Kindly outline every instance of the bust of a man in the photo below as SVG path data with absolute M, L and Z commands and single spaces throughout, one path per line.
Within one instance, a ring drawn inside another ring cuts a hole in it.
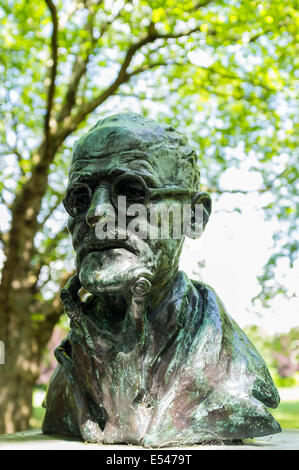
M 139 444 L 149 447 L 193 444 L 210 440 L 232 440 L 272 434 L 280 431 L 280 427 L 266 407 L 275 408 L 279 402 L 279 396 L 264 362 L 253 345 L 227 312 L 212 288 L 200 282 L 191 280 L 182 272 L 178 271 L 178 262 L 185 236 L 200 236 L 212 210 L 210 196 L 199 191 L 199 173 L 194 150 L 189 146 L 187 139 L 170 126 L 160 124 L 136 114 L 125 113 L 111 116 L 98 122 L 75 146 L 64 205 L 69 214 L 68 227 L 76 254 L 76 273 L 62 291 L 61 297 L 70 320 L 70 333 L 55 351 L 58 364 L 50 382 L 45 403 L 46 410 L 43 426 L 43 433 L 78 437 L 90 442 Z M 82 297 L 82 288 L 90 294 Z M 169 227 L 165 232 L 165 219 Z

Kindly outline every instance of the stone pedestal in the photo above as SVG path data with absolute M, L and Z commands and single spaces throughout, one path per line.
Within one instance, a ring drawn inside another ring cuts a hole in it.
M 126 451 L 143 450 L 143 447 L 128 445 L 105 445 L 85 443 L 81 441 L 72 440 L 63 438 L 58 438 L 51 436 L 44 436 L 40 430 L 32 430 L 30 431 L 20 432 L 13 434 L 0 435 L 0 450 L 89 450 L 122 451 Z M 299 429 L 294 429 L 290 430 L 284 429 L 282 433 L 277 434 L 261 438 L 257 438 L 244 441 L 244 445 L 198 445 L 186 447 L 176 447 L 175 450 L 190 450 L 194 451 L 207 450 L 299 450 Z M 159 448 L 153 450 L 159 452 Z M 162 449 L 167 451 L 167 448 Z

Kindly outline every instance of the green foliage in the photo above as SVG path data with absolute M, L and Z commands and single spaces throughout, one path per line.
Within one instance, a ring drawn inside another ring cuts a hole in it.
M 49 168 L 49 182 L 38 218 L 41 225 L 35 238 L 36 254 L 32 260 L 32 266 L 41 265 L 39 281 L 45 291 L 54 290 L 62 271 L 70 269 L 70 243 L 59 232 L 65 221 L 60 202 L 65 186 L 72 144 L 85 128 L 104 115 L 134 107 L 144 113 L 176 125 L 189 135 L 199 152 L 199 164 L 202 168 L 202 183 L 209 189 L 220 194 L 219 177 L 226 168 L 239 165 L 246 159 L 252 162 L 251 171 L 260 173 L 264 180 L 259 192 L 270 194 L 264 209 L 269 218 L 277 218 L 282 225 L 274 240 L 273 253 L 260 279 L 263 289 L 260 298 L 265 302 L 278 292 L 286 292 L 274 278 L 278 257 L 289 257 L 291 267 L 298 250 L 296 215 L 298 204 L 298 189 L 295 184 L 298 174 L 296 149 L 298 142 L 298 111 L 295 99 L 298 58 L 296 43 L 298 27 L 298 11 L 295 0 L 229 1 L 208 0 L 196 1 L 95 1 L 55 0 L 58 17 L 58 58 L 54 98 L 50 124 L 52 135 L 66 135 L 59 144 L 55 159 Z M 0 74 L 2 81 L 0 92 L 0 172 L 1 201 L 9 214 L 15 195 L 21 192 L 38 161 L 37 150 L 42 141 L 53 62 L 51 46 L 52 17 L 45 1 L 0 0 Z M 112 91 L 108 89 L 118 75 L 130 49 L 148 36 L 153 38 L 135 50 L 126 72 L 126 80 Z M 56 258 L 65 262 L 57 268 Z M 8 233 L 10 222 L 2 231 Z
M 270 369 L 272 377 L 277 387 L 287 387 L 294 386 L 299 384 L 299 328 L 293 328 L 286 334 L 269 335 L 262 329 L 254 325 L 244 327 L 244 331 L 263 357 Z
M 287 429 L 298 429 L 299 425 L 299 401 L 295 401 L 293 402 L 284 402 L 280 404 L 276 410 L 271 410 L 271 413 L 274 417 L 280 424 L 282 428 Z
M 274 369 L 270 371 L 274 382 L 277 387 L 281 388 L 285 388 L 297 386 L 299 383 L 299 374 L 298 372 L 293 375 L 294 376 L 286 377 L 281 377 L 278 373 L 276 369 Z

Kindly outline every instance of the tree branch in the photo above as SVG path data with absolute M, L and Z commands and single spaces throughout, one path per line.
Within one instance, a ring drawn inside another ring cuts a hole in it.
M 3 238 L 3 235 L 0 231 L 0 244 L 1 242 L 3 246 L 5 246 L 5 242 Z
M 188 36 L 201 30 L 199 26 L 188 31 L 179 33 L 170 33 L 164 34 L 158 33 L 153 23 L 151 23 L 148 29 L 148 34 L 136 42 L 131 44 L 127 50 L 127 51 L 116 78 L 109 87 L 105 89 L 102 93 L 88 102 L 84 103 L 78 110 L 77 114 L 68 117 L 64 120 L 64 124 L 57 133 L 57 141 L 60 143 L 72 132 L 77 128 L 80 123 L 84 120 L 86 116 L 92 112 L 112 95 L 118 89 L 121 84 L 125 83 L 130 79 L 132 75 L 136 75 L 136 73 L 129 73 L 128 69 L 135 55 L 142 47 L 159 39 L 163 39 L 165 40 L 173 38 L 178 38 Z M 142 69 L 137 72 L 140 73 Z M 157 62 L 154 66 L 158 65 Z
M 202 2 L 198 2 L 198 3 L 192 7 L 191 11 L 193 11 L 198 9 L 203 8 L 207 6 L 211 3 L 215 1 L 216 0 L 203 0 Z
M 85 117 L 99 106 L 110 96 L 116 92 L 120 85 L 128 81 L 132 77 L 157 66 L 170 65 L 166 62 L 158 62 L 140 67 L 134 71 L 129 73 L 128 69 L 137 51 L 147 44 L 152 43 L 159 39 L 168 40 L 187 36 L 200 31 L 200 25 L 188 31 L 179 33 L 171 33 L 163 34 L 158 32 L 154 23 L 152 21 L 148 28 L 148 34 L 143 38 L 129 46 L 123 62 L 121 66 L 117 77 L 113 83 L 97 97 L 87 103 L 83 104 L 76 115 L 65 122 L 66 128 L 62 129 L 63 139 L 77 128 L 80 123 Z M 63 120 L 69 116 L 75 101 L 75 95 L 79 85 L 80 80 L 86 71 L 87 63 L 78 55 L 74 66 L 66 101 L 66 107 L 59 117 L 57 122 L 63 122 Z M 228 79 L 235 79 L 240 80 L 239 76 L 228 76 L 210 67 L 209 70 L 222 76 Z M 107 28 L 112 23 L 112 19 L 103 25 L 100 35 L 101 38 Z M 270 32 L 270 30 L 256 35 L 249 40 L 251 43 L 255 41 L 261 36 Z M 208 0 L 198 4 L 196 8 L 200 8 L 206 6 L 214 0 Z M 265 88 L 265 85 L 261 83 L 254 83 L 254 85 L 261 86 Z M 210 30 L 209 34 L 215 35 L 217 32 Z M 120 15 L 121 9 L 115 16 L 113 20 Z M 237 39 L 232 40 L 234 43 Z
M 56 202 L 44 218 L 42 222 L 39 223 L 38 231 L 39 229 L 40 231 L 46 222 L 51 216 L 61 203 L 62 200 L 64 196 L 62 193 L 61 195 L 57 196 L 57 200 Z
M 130 0 L 126 1 L 125 1 L 122 6 L 116 14 L 109 20 L 103 23 L 100 29 L 100 35 L 98 39 L 102 38 L 104 34 L 107 30 L 110 25 L 119 17 L 122 11 L 124 6 L 126 3 L 130 3 Z
M 66 26 L 69 21 L 73 15 L 78 9 L 78 8 L 80 1 L 81 0 L 72 0 L 74 1 L 70 4 L 70 8 L 68 10 L 67 15 L 63 18 L 65 19 L 60 20 L 59 25 L 59 30 L 62 31 Z
M 90 33 L 91 45 L 87 51 L 83 55 L 80 48 L 74 62 L 68 88 L 65 97 L 63 106 L 57 118 L 57 123 L 61 122 L 68 116 L 69 116 L 76 101 L 76 96 L 81 79 L 86 72 L 88 63 L 89 62 L 90 54 L 93 49 L 95 41 L 93 31 L 93 14 L 89 9 L 89 13 L 85 24 L 83 30 Z
M 86 72 L 89 59 L 89 53 L 85 59 L 82 58 L 79 51 L 78 55 L 77 55 L 73 66 L 72 73 L 70 79 L 70 83 L 65 97 L 64 104 L 57 118 L 57 123 L 62 122 L 70 113 L 75 103 L 77 90 L 78 90 L 79 84 L 82 77 Z
M 89 50 L 85 52 L 86 56 L 85 58 L 82 57 L 82 53 L 80 49 L 77 55 L 73 66 L 68 89 L 65 97 L 64 104 L 57 118 L 57 123 L 61 123 L 68 116 L 69 116 L 74 106 L 76 101 L 76 97 L 80 82 L 83 76 L 86 74 L 87 68 L 91 53 L 94 48 L 96 43 L 101 39 L 108 28 L 119 15 L 121 14 L 122 8 L 108 21 L 104 22 L 101 27 L 99 37 L 95 40 L 93 29 L 93 25 L 94 13 L 88 5 L 85 6 L 88 8 L 89 12 L 85 25 L 83 29 L 86 31 L 90 32 L 91 44 Z
M 42 267 L 49 264 L 51 261 L 51 257 L 52 251 L 56 249 L 60 241 L 68 234 L 66 225 L 62 230 L 57 233 L 51 240 L 51 241 L 46 248 L 46 252 L 42 253 L 36 249 L 35 253 L 38 254 L 38 263 L 32 266 L 30 270 L 30 275 L 32 275 L 35 279 L 32 285 L 33 289 L 37 289 L 37 285 Z
M 135 98 L 139 100 L 148 100 L 158 102 L 164 101 L 166 97 L 165 96 L 161 97 L 157 96 L 153 97 L 147 97 L 144 92 L 139 93 L 141 94 L 133 93 L 127 93 L 118 91 L 113 95 L 115 96 L 119 96 L 125 98 Z
M 143 72 L 159 66 L 175 65 L 175 62 L 171 62 L 157 61 L 159 62 L 148 63 L 150 64 L 145 64 L 142 66 L 141 66 L 129 73 L 128 72 L 128 77 L 130 78 Z
M 47 104 L 45 120 L 44 124 L 46 149 L 47 149 L 49 143 L 50 133 L 50 121 L 54 98 L 55 88 L 55 83 L 57 71 L 57 56 L 58 44 L 57 40 L 58 28 L 58 21 L 57 10 L 52 0 L 45 0 L 51 14 L 53 30 L 52 31 L 51 41 L 52 57 L 52 62 L 50 74 L 50 83 L 48 91 Z

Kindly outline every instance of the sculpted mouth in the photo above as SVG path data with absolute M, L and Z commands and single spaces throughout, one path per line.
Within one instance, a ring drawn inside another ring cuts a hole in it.
M 80 262 L 89 254 L 95 252 L 101 252 L 110 250 L 115 249 L 123 249 L 128 251 L 136 255 L 138 254 L 137 250 L 132 247 L 125 244 L 115 243 L 116 244 L 111 244 L 99 245 L 99 244 L 86 247 L 83 248 L 79 251 L 78 256 L 80 260 Z

